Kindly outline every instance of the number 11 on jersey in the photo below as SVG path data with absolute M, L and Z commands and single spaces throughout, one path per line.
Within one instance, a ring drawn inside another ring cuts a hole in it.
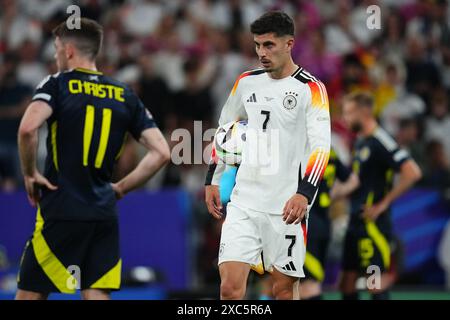
M 100 139 L 99 145 L 96 156 L 95 161 L 95 168 L 101 168 L 106 151 L 109 138 L 111 124 L 112 114 L 112 110 L 107 108 L 102 108 L 102 121 Z M 91 105 L 87 105 L 86 110 L 84 129 L 83 138 L 83 166 L 87 167 L 88 165 L 89 152 L 94 128 L 95 112 L 95 108 Z

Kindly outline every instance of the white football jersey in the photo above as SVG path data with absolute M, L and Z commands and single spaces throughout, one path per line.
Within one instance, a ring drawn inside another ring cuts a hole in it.
M 231 202 L 257 211 L 281 214 L 286 203 L 296 192 L 305 195 L 311 205 L 328 162 L 331 136 L 330 127 L 329 105 L 325 86 L 318 80 L 302 68 L 299 67 L 293 75 L 280 79 L 273 79 L 262 69 L 245 72 L 239 76 L 222 110 L 218 125 L 241 119 L 248 119 L 248 128 L 246 134 L 246 141 L 242 153 L 242 161 L 237 172 L 236 183 L 231 196 Z M 214 150 L 205 184 L 218 185 L 225 166 L 215 157 Z

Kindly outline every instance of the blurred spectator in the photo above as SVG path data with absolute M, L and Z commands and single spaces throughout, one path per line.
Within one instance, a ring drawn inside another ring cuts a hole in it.
M 376 103 L 376 112 L 380 117 L 384 128 L 391 134 L 395 136 L 397 133 L 400 119 L 408 118 L 412 119 L 416 118 L 425 113 L 426 106 L 422 99 L 417 95 L 406 90 L 405 85 L 405 80 L 404 69 L 400 64 L 390 63 L 386 66 L 384 79 L 375 91 Z
M 419 36 L 408 38 L 407 47 L 407 55 L 406 62 L 407 74 L 406 85 L 408 90 L 417 94 L 428 104 L 430 97 L 429 95 L 432 89 L 441 84 L 440 74 L 436 65 L 427 55 L 424 39 Z
M 167 124 L 165 122 L 169 114 L 174 113 L 174 108 L 171 97 L 171 93 L 168 87 L 162 78 L 155 72 L 154 57 L 151 55 L 141 56 L 139 60 L 139 69 L 141 70 L 141 74 L 138 80 L 138 88 L 137 92 L 144 104 L 152 114 L 158 124 L 159 128 L 164 132 Z
M 356 47 L 355 39 L 350 30 L 350 24 L 349 9 L 345 7 L 341 7 L 339 12 L 337 16 L 335 17 L 336 21 L 327 25 L 325 29 L 325 34 L 328 47 L 330 51 L 340 55 L 351 53 Z
M 426 157 L 425 146 L 421 138 L 421 131 L 417 120 L 412 118 L 407 118 L 399 120 L 398 130 L 396 136 L 395 136 L 399 146 L 403 148 L 408 151 L 413 159 L 418 163 L 419 167 L 424 168 L 426 163 Z
M 16 75 L 17 66 L 18 60 L 12 53 L 4 55 L 3 59 L 2 68 L 0 68 L 0 188 L 6 191 L 13 191 L 21 181 L 20 166 L 18 157 L 17 136 L 20 120 L 31 97 L 31 88 L 19 82 Z
M 22 44 L 18 50 L 21 63 L 17 66 L 17 75 L 18 81 L 31 87 L 36 87 L 43 78 L 47 75 L 47 71 L 45 65 L 40 61 L 39 56 L 39 48 L 38 43 L 30 40 L 25 40 Z
M 440 45 L 446 42 L 448 47 L 449 27 L 447 15 L 448 11 L 447 0 L 438 0 L 436 1 L 421 1 L 421 8 L 422 6 L 421 14 L 408 23 L 407 36 L 411 38 L 416 38 L 418 36 L 424 40 L 426 48 L 431 57 L 436 63 L 440 63 L 441 59 Z
M 180 39 L 178 33 L 173 32 L 165 38 L 165 42 L 161 44 L 162 50 L 156 53 L 154 58 L 155 72 L 162 77 L 172 92 L 176 92 L 182 89 L 185 84 L 183 65 L 185 58 L 184 53 L 180 45 Z
M 437 140 L 442 144 L 444 152 L 447 158 L 450 158 L 450 124 L 449 103 L 447 94 L 444 89 L 439 89 L 434 91 L 434 94 L 431 101 L 430 114 L 426 119 L 425 131 L 427 140 Z
M 152 33 L 157 29 L 158 25 L 162 18 L 163 14 L 163 6 L 161 1 L 149 0 L 140 0 L 138 1 L 134 1 L 129 4 L 124 5 L 122 9 L 122 21 L 125 32 L 133 36 L 146 36 Z
M 320 28 L 309 32 L 310 36 L 310 42 L 303 43 L 302 38 L 296 38 L 299 42 L 298 47 L 302 46 L 302 50 L 297 50 L 293 57 L 296 62 L 300 64 L 312 74 L 323 81 L 325 84 L 329 83 L 334 76 L 340 72 L 341 62 L 340 56 L 329 51 L 326 45 L 324 33 Z
M 226 32 L 219 30 L 214 30 L 211 37 L 212 50 L 210 57 L 215 68 L 215 72 L 213 82 L 211 87 L 211 91 L 213 102 L 213 118 L 214 120 L 218 119 L 221 110 L 237 77 L 240 74 L 248 68 L 243 56 L 239 52 L 231 50 L 232 43 L 231 42 L 231 36 Z
M 175 106 L 176 114 L 181 118 L 185 118 L 186 123 L 184 123 L 180 126 L 189 128 L 194 120 L 200 120 L 204 121 L 207 120 L 210 124 L 213 109 L 210 88 L 200 82 L 200 75 L 202 66 L 202 61 L 196 57 L 192 57 L 184 63 L 183 70 L 186 76 L 186 87 L 177 94 L 175 98 Z
M 0 39 L 5 43 L 9 50 L 16 50 L 26 39 L 33 39 L 37 41 L 42 41 L 42 32 L 39 21 L 34 19 L 31 15 L 29 16 L 25 15 L 20 6 L 19 1 L 9 0 L 1 0 L 0 5 L 1 9 L 0 24 Z
M 349 28 L 351 33 L 356 40 L 356 42 L 364 46 L 369 45 L 381 32 L 381 28 L 377 29 L 378 28 L 368 29 L 367 26 L 367 21 L 368 17 L 367 8 L 372 5 L 375 4 L 373 0 L 361 0 L 363 1 L 358 1 L 356 6 L 351 10 L 350 19 L 350 24 Z
M 399 9 L 391 7 L 387 15 L 386 21 L 382 28 L 383 32 L 380 36 L 382 40 L 382 50 L 383 54 L 386 58 L 398 60 L 402 59 L 405 53 L 405 48 L 404 44 L 406 23 L 404 18 Z
M 437 188 L 440 190 L 445 191 L 450 188 L 450 164 L 449 159 L 446 155 L 442 143 L 436 140 L 432 140 L 427 143 L 426 150 L 427 160 L 427 164 L 425 168 L 424 185 L 431 187 Z
M 333 99 L 333 100 L 338 99 L 342 96 L 353 91 L 364 90 L 371 90 L 372 86 L 369 80 L 366 68 L 365 68 L 357 54 L 348 54 L 343 57 L 342 70 L 340 74 L 334 77 L 332 81 L 328 84 L 327 89 L 329 96 L 330 100 Z

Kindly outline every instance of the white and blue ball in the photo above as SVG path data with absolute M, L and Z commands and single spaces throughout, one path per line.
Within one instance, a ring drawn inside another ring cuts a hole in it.
M 246 141 L 247 120 L 240 120 L 227 123 L 219 127 L 216 132 L 214 140 L 214 146 L 217 155 L 219 159 L 223 161 L 226 165 L 236 166 L 240 164 L 242 159 L 242 153 L 243 147 Z

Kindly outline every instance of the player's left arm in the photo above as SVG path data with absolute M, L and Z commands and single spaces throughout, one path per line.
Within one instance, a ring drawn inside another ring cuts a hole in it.
M 308 205 L 312 203 L 321 181 L 329 160 L 331 137 L 331 128 L 329 110 L 329 104 L 325 86 L 320 82 L 309 82 L 308 85 L 310 90 L 309 101 L 305 111 L 306 121 L 306 133 L 308 149 L 310 152 L 307 156 L 305 176 L 299 182 L 296 194 L 291 197 L 286 204 L 283 211 L 283 219 L 288 224 L 293 223 L 297 224 L 301 222 L 307 211 Z
M 376 220 L 378 216 L 387 210 L 393 202 L 393 201 L 399 197 L 414 185 L 418 181 L 421 179 L 422 175 L 421 169 L 413 159 L 409 157 L 408 153 L 404 150 L 397 148 L 391 153 L 383 148 L 382 152 L 384 155 L 384 160 L 387 161 L 391 168 L 398 172 L 399 176 L 397 183 L 394 186 L 379 202 L 371 206 L 366 207 L 363 213 L 363 217 L 372 220 Z
M 116 183 L 111 184 L 118 200 L 131 191 L 141 186 L 151 178 L 163 167 L 170 161 L 170 149 L 166 140 L 156 124 L 151 113 L 147 110 L 142 102 L 133 92 L 129 91 L 127 98 L 127 103 L 132 116 L 131 120 L 129 124 L 128 130 L 139 143 L 147 149 L 147 153 L 140 161 L 136 167 L 125 177 Z
M 160 169 L 168 163 L 170 159 L 170 149 L 166 140 L 160 130 L 156 127 L 144 129 L 139 138 L 139 143 L 145 147 L 148 151 L 135 168 L 125 177 L 116 183 L 112 183 L 112 187 L 116 194 L 116 197 L 120 199 L 129 192 L 141 186 L 157 173 Z
M 38 171 L 36 163 L 36 158 L 38 143 L 38 131 L 42 124 L 52 115 L 52 108 L 44 101 L 37 100 L 32 102 L 28 107 L 21 121 L 18 133 L 18 141 L 21 166 L 24 178 L 24 182 L 30 204 L 36 206 L 40 198 L 40 187 L 46 187 L 52 190 L 56 190 L 58 188 L 53 185 Z

